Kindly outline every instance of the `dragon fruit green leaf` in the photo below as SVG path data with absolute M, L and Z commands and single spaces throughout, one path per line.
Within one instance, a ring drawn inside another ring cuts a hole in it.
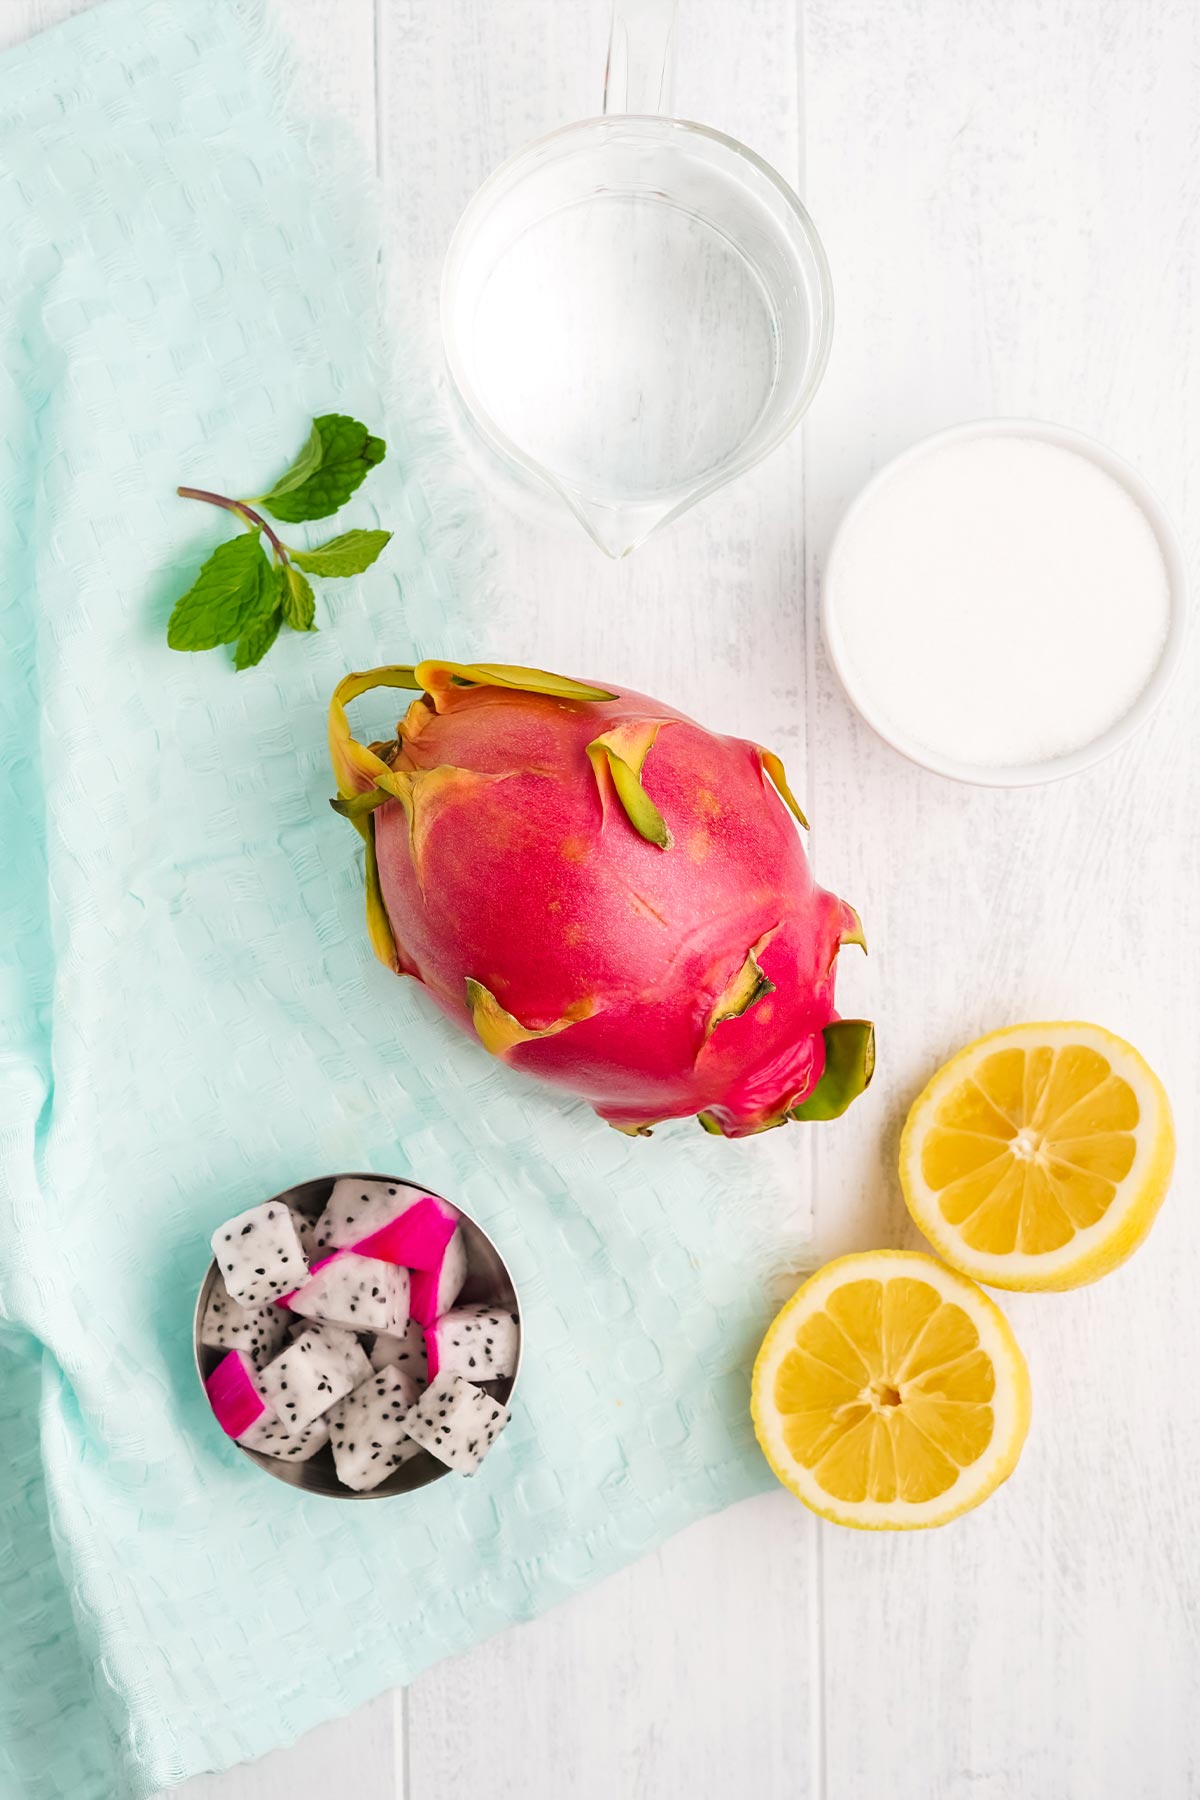
M 372 1373 L 327 1414 L 336 1472 L 344 1485 L 360 1492 L 369 1491 L 382 1483 L 399 1465 L 419 1453 L 420 1448 L 408 1435 L 404 1424 L 418 1396 L 416 1380 L 394 1366 Z
M 210 1242 L 229 1296 L 244 1307 L 260 1306 L 300 1286 L 307 1277 L 307 1265 L 289 1208 L 280 1201 L 269 1201 L 241 1213 L 218 1228 Z
M 371 1365 L 376 1371 L 393 1365 L 413 1377 L 421 1388 L 428 1380 L 426 1349 L 423 1329 L 417 1320 L 410 1320 L 401 1335 L 382 1333 L 377 1336 L 370 1354 Z
M 231 1299 L 222 1281 L 218 1280 L 207 1302 L 201 1326 L 201 1342 L 210 1349 L 243 1350 L 255 1365 L 260 1366 L 274 1356 L 286 1337 L 287 1317 L 273 1303 L 246 1309 Z
M 436 1320 L 425 1332 L 429 1380 L 458 1375 L 476 1384 L 508 1378 L 515 1373 L 519 1348 L 519 1326 L 516 1312 L 483 1302 L 456 1308 Z
M 509 1411 L 502 1402 L 456 1374 L 433 1382 L 422 1394 L 406 1418 L 405 1427 L 410 1438 L 456 1472 L 466 1475 L 474 1474 L 509 1420 Z
M 413 1270 L 409 1306 L 411 1317 L 422 1325 L 427 1326 L 452 1307 L 466 1281 L 467 1263 L 465 1243 L 461 1229 L 456 1229 L 444 1247 L 435 1265 L 431 1268 Z
M 406 1269 L 351 1251 L 336 1251 L 311 1266 L 309 1280 L 294 1293 L 280 1299 L 279 1306 L 287 1306 L 294 1314 L 358 1331 L 401 1332 L 409 1318 L 409 1274 Z
M 803 818 L 778 757 L 753 743 L 716 734 L 660 701 L 527 671 L 427 660 L 413 668 L 414 697 L 393 743 L 361 744 L 351 733 L 346 705 L 375 686 L 396 686 L 394 669 L 355 673 L 339 684 L 330 705 L 330 742 L 340 799 L 370 794 L 371 943 L 387 966 L 426 985 L 444 1011 L 506 1065 L 579 1093 L 615 1128 L 639 1137 L 663 1120 L 694 1117 L 712 1134 L 737 1138 L 808 1116 L 832 1116 L 825 1097 L 805 1112 L 825 1072 L 839 950 L 863 937 L 854 909 L 815 882 L 797 825 Z
M 370 1363 L 353 1333 L 328 1324 L 316 1324 L 294 1341 L 259 1373 L 258 1381 L 263 1397 L 289 1432 L 297 1433 L 325 1413 L 371 1373 Z

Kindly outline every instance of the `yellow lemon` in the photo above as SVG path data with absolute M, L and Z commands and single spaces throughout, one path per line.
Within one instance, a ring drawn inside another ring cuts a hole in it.
M 1174 1163 L 1175 1138 L 1168 1098 L 1160 1081 L 1132 1045 L 1097 1026 L 1081 1023 L 1038 1023 L 1004 1028 L 965 1047 L 937 1073 L 910 1110 L 900 1147 L 900 1177 L 910 1214 L 934 1247 L 953 1267 L 991 1286 L 1024 1290 L 1066 1289 L 1092 1282 L 1124 1261 L 1145 1238 L 1165 1196 Z
M 828 1264 L 803 1285 L 774 1320 L 760 1349 L 753 1374 L 752 1413 L 759 1442 L 778 1479 L 818 1514 L 833 1522 L 862 1529 L 903 1529 L 941 1525 L 982 1503 L 1013 1470 L 1027 1433 L 1031 1409 L 1030 1378 L 1020 1349 L 999 1307 L 972 1282 L 926 1254 L 884 1250 L 846 1256 Z

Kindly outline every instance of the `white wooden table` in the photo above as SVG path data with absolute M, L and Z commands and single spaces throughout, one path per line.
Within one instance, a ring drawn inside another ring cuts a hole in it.
M 941 1533 L 872 1538 L 819 1525 L 782 1491 L 732 1510 L 540 1622 L 514 1630 L 261 1764 L 193 1782 L 187 1800 L 452 1800 L 596 1800 L 743 1794 L 757 1800 L 1184 1800 L 1200 1792 L 1200 1331 L 1194 1115 L 1200 1012 L 1197 656 L 1151 728 L 1120 758 L 1060 788 L 1009 794 L 962 789 L 908 767 L 854 718 L 830 674 L 817 628 L 820 570 L 839 511 L 875 466 L 926 431 L 978 414 L 1041 414 L 1100 436 L 1144 469 L 1180 522 L 1194 569 L 1200 554 L 1200 8 L 1189 0 L 681 0 L 677 107 L 750 142 L 804 191 L 830 253 L 839 310 L 833 362 L 805 428 L 767 463 L 619 566 L 606 563 L 579 533 L 549 533 L 492 508 L 505 660 L 611 674 L 779 748 L 810 814 L 819 876 L 861 908 L 873 957 L 844 969 L 843 1000 L 878 1019 L 881 1063 L 874 1090 L 839 1126 L 795 1135 L 797 1180 L 814 1200 L 817 1253 L 913 1241 L 893 1173 L 898 1129 L 911 1094 L 945 1054 L 977 1032 L 1017 1018 L 1091 1016 L 1134 1039 L 1160 1068 L 1176 1100 L 1181 1154 L 1174 1194 L 1147 1247 L 1124 1272 L 1081 1294 L 1004 1302 L 1029 1355 L 1035 1386 L 1035 1426 L 1017 1476 L 988 1506 Z M 431 336 L 438 268 L 454 218 L 485 172 L 528 137 L 598 108 L 607 25 L 605 0 L 278 0 L 316 90 L 351 119 L 384 183 L 392 258 Z M 89 0 L 2 0 L 0 44 L 53 22 Z

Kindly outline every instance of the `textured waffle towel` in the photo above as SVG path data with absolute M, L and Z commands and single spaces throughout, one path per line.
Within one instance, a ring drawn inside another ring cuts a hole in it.
M 9 664 L 0 688 L 0 1443 L 0 1791 L 27 1799 L 143 1793 L 262 1752 L 620 1565 L 693 1518 L 763 1484 L 747 1421 L 747 1364 L 766 1314 L 766 1257 L 746 1219 L 776 1216 L 756 1151 L 683 1129 L 637 1144 L 489 1061 L 369 955 L 355 839 L 326 807 L 325 701 L 346 668 L 419 655 L 504 655 L 455 586 L 440 527 L 455 521 L 426 448 L 384 396 L 373 330 L 378 256 L 366 182 L 341 153 L 289 119 L 284 66 L 249 0 L 114 0 L 0 62 L 0 614 Z M 528 1330 L 513 1427 L 476 1481 L 443 1481 L 406 1500 L 353 1505 L 306 1497 L 261 1475 L 214 1431 L 191 1364 L 191 1310 L 216 1221 L 302 1178 L 353 1167 L 414 1174 L 471 1209 L 501 1245 L 521 1290 Z M 397 529 L 384 561 L 360 581 L 325 585 L 318 636 L 290 634 L 258 669 L 236 676 L 223 652 L 187 657 L 166 650 L 165 615 L 227 521 L 173 495 L 178 480 L 255 492 L 330 407 L 386 430 L 392 453 L 343 518 Z

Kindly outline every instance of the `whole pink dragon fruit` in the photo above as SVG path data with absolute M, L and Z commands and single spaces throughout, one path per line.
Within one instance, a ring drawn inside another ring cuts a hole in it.
M 340 796 L 332 804 L 355 824 L 366 842 L 368 926 L 375 951 L 390 968 L 421 980 L 444 1011 L 508 1064 L 585 1095 L 601 1116 L 625 1132 L 644 1135 L 655 1122 L 695 1113 L 710 1132 L 739 1137 L 793 1119 L 826 1119 L 840 1114 L 871 1078 L 875 1051 L 869 1023 L 838 1020 L 833 1004 L 836 957 L 842 943 L 866 944 L 855 910 L 814 883 L 794 820 L 805 823 L 776 756 L 750 743 L 714 735 L 661 702 L 519 667 L 428 662 L 346 676 L 330 704 L 330 746 Z M 393 742 L 362 745 L 351 734 L 345 708 L 356 696 L 378 687 L 418 689 Z

